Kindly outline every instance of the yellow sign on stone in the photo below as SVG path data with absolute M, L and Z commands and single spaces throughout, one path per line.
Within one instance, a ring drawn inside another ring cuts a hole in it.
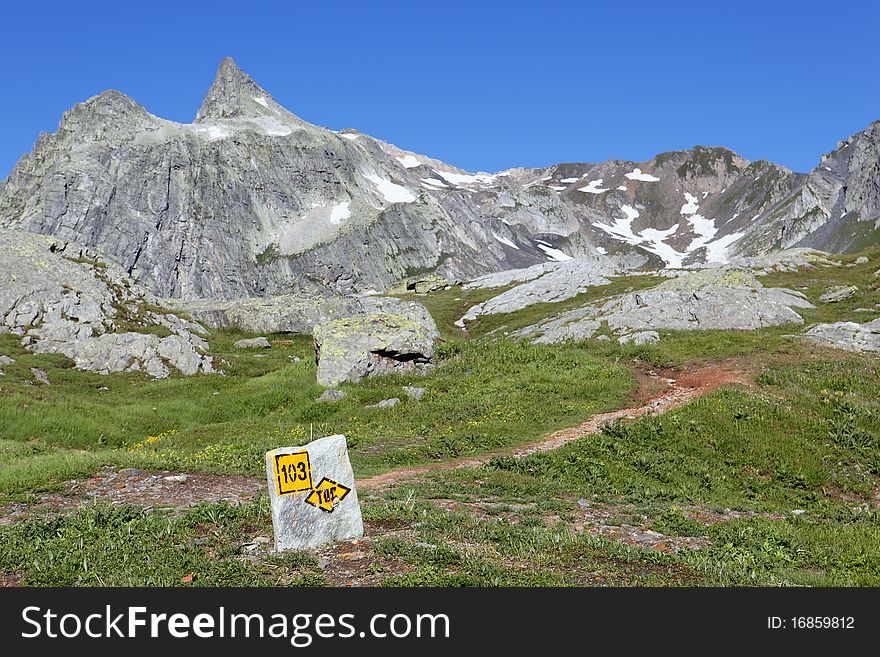
M 300 452 L 275 455 L 274 470 L 277 491 L 279 495 L 286 495 L 298 493 L 312 489 L 312 477 L 308 451 Z
M 326 478 L 325 476 L 320 482 L 305 499 L 306 502 L 326 512 L 332 512 L 336 507 L 349 493 L 351 489 L 344 485 Z

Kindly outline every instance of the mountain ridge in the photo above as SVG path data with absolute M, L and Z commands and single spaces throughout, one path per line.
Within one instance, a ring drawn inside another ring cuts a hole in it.
M 185 298 L 237 298 L 302 292 L 324 294 L 381 291 L 416 273 L 435 271 L 450 278 L 462 278 L 573 257 L 636 256 L 654 268 L 699 265 L 796 246 L 843 251 L 880 240 L 880 120 L 842 142 L 806 175 L 763 160 L 751 161 L 726 148 L 702 146 L 659 154 L 646 162 L 569 163 L 475 174 L 350 129 L 335 131 L 309 124 L 279 104 L 229 57 L 222 61 L 192 124 L 175 123 L 156 116 L 121 91 L 107 90 L 65 111 L 55 133 L 43 133 L 0 186 L 0 224 L 79 242 L 114 261 L 158 296 Z

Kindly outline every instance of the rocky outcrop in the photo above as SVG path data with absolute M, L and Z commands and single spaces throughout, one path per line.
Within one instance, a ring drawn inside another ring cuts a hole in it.
M 818 298 L 821 303 L 837 303 L 851 298 L 858 292 L 859 288 L 856 286 L 835 286 L 830 288 Z
M 206 354 L 209 345 L 197 334 L 204 331 L 203 327 L 171 314 L 162 313 L 153 309 L 155 300 L 128 279 L 119 268 L 88 258 L 81 247 L 49 237 L 17 231 L 0 230 L 0 331 L 18 334 L 27 348 L 37 353 L 61 353 L 72 359 L 78 368 L 103 373 L 126 371 L 142 371 L 156 378 L 166 377 L 175 369 L 186 375 L 213 371 L 212 358 Z
M 616 273 L 616 268 L 610 259 L 573 259 L 564 262 L 540 265 L 531 268 L 492 275 L 478 279 L 468 284 L 468 287 L 495 287 L 508 281 L 526 281 L 478 305 L 471 307 L 459 321 L 459 327 L 475 320 L 480 316 L 516 312 L 534 304 L 560 302 L 571 298 L 588 290 L 592 287 L 609 284 L 608 276 Z
M 844 322 L 824 324 L 819 324 L 806 331 L 805 336 L 809 339 L 828 346 L 855 352 L 880 352 L 880 318 L 869 322 L 861 324 L 853 322 Z
M 532 338 L 537 343 L 551 343 L 589 338 L 605 323 L 614 332 L 620 334 L 651 332 L 657 329 L 682 330 L 709 329 L 746 330 L 791 323 L 802 323 L 803 319 L 793 308 L 813 308 L 801 293 L 780 288 L 765 288 L 752 273 L 746 270 L 719 268 L 695 271 L 663 282 L 656 287 L 615 297 L 600 305 L 588 306 L 565 313 L 520 332 L 519 336 Z
M 368 376 L 397 373 L 408 374 L 425 372 L 434 359 L 435 341 L 439 335 L 435 323 L 421 304 L 409 303 L 405 309 L 398 308 L 398 312 L 391 312 L 381 309 L 366 315 L 333 320 L 316 326 L 313 333 L 318 358 L 317 379 L 319 384 L 329 387 L 335 386 L 343 382 L 357 382 Z

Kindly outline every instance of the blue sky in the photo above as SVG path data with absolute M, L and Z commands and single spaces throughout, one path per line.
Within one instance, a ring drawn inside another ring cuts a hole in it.
M 566 161 L 643 160 L 665 151 L 701 145 L 724 145 L 751 159 L 769 159 L 803 172 L 838 141 L 880 117 L 880 50 L 877 46 L 880 3 L 843 1 L 643 2 L 458 2 L 325 1 L 321 2 L 66 2 L 9 3 L 0 16 L 0 56 L 5 64 L 0 112 L 0 177 L 5 177 L 41 131 L 54 131 L 63 110 L 107 88 L 118 88 L 161 117 L 188 122 L 194 116 L 222 58 L 229 55 L 284 106 L 308 121 L 336 129 L 350 127 L 469 170 L 493 171 L 514 166 L 541 166 Z

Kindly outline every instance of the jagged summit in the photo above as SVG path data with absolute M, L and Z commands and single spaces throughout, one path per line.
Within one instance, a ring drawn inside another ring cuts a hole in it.
M 231 119 L 245 117 L 256 117 L 274 114 L 296 118 L 277 102 L 246 73 L 242 71 L 231 57 L 226 57 L 219 66 L 215 78 L 195 118 L 195 123 L 203 123 L 221 119 Z
M 459 281 L 487 273 L 569 259 L 605 256 L 669 267 L 709 264 L 797 245 L 842 252 L 880 241 L 880 130 L 877 123 L 846 140 L 807 176 L 764 161 L 751 162 L 726 148 L 705 146 L 665 153 L 644 162 L 617 160 L 472 174 L 435 159 L 401 149 L 354 130 L 334 131 L 307 123 L 287 111 L 229 58 L 223 60 L 193 125 L 158 118 L 119 91 L 107 91 L 68 110 L 57 133 L 43 135 L 0 187 L 0 225 L 68 239 L 101 253 L 157 295 L 184 298 L 237 298 L 305 291 L 345 293 L 387 289 L 416 272 L 434 271 Z

